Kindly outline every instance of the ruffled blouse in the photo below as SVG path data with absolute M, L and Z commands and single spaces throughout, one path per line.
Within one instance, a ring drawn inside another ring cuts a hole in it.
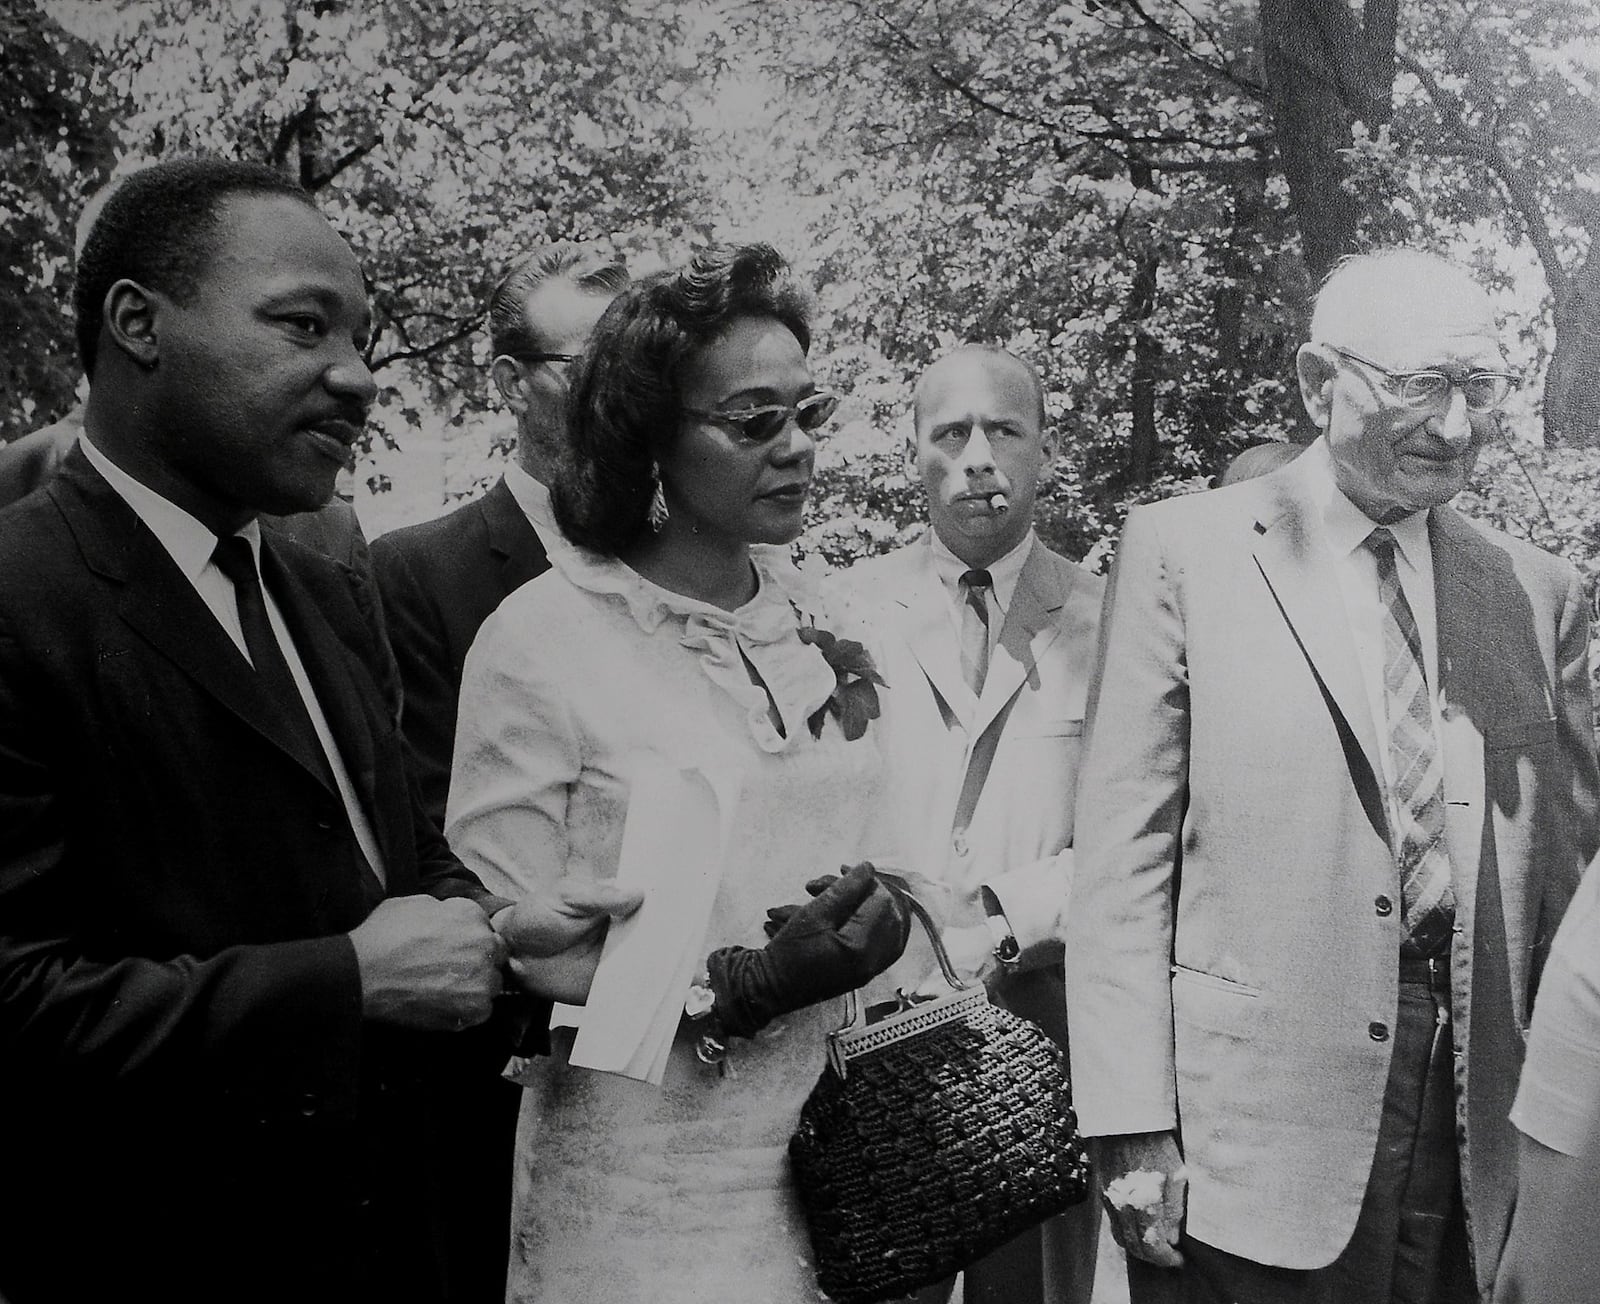
M 795 765 L 820 765 L 832 775 L 876 775 L 879 763 L 873 733 L 850 742 L 829 704 L 839 679 L 819 645 L 800 638 L 805 625 L 857 640 L 861 629 L 848 610 L 826 606 L 779 547 L 752 547 L 757 583 L 752 599 L 732 612 L 671 592 L 617 562 L 574 547 L 552 555 L 553 568 L 511 594 L 482 627 L 465 662 L 445 829 L 453 849 L 491 888 L 514 897 L 568 874 L 615 875 L 633 779 L 647 756 L 723 779 L 760 776 L 764 784 Z M 815 737 L 809 721 L 826 710 Z M 813 818 L 831 818 L 820 805 Z M 806 805 L 802 791 L 788 799 Z M 822 789 L 807 778 L 805 791 Z
M 574 586 L 623 607 L 645 634 L 654 635 L 668 621 L 676 627 L 678 644 L 696 655 L 701 672 L 739 705 L 752 738 L 765 753 L 781 752 L 807 730 L 810 717 L 826 703 L 836 688 L 836 674 L 816 645 L 801 641 L 799 627 L 823 623 L 818 594 L 789 560 L 786 549 L 770 545 L 753 545 L 750 558 L 757 577 L 757 590 L 748 602 L 731 611 L 664 589 L 618 561 L 579 548 L 567 549 L 553 563 Z M 771 717 L 774 708 L 782 725 L 781 733 Z M 760 683 L 753 681 L 746 663 L 759 675 Z

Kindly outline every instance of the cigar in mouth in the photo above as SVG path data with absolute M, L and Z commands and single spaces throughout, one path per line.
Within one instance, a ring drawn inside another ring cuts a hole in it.
M 1009 509 L 1009 503 L 1006 495 L 1000 491 L 989 496 L 987 502 L 990 509 L 998 514 L 1005 514 Z

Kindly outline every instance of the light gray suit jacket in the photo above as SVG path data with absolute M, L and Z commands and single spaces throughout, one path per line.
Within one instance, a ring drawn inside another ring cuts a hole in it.
M 1074 805 L 1086 699 L 1095 650 L 1104 581 L 1035 541 L 1023 565 L 979 696 L 974 696 L 961 671 L 957 633 L 927 536 L 906 548 L 856 565 L 842 579 L 875 632 L 874 655 L 887 682 L 877 734 L 888 772 L 888 809 L 909 868 L 943 887 L 930 904 L 947 927 L 982 925 L 981 887 L 995 890 L 1024 952 L 1019 970 L 994 982 L 996 999 L 1065 1038 L 1063 1000 L 1054 968 L 1061 955 L 1061 923 L 1071 879 Z M 966 828 L 951 826 L 965 784 L 975 781 L 974 752 L 992 731 L 993 759 Z M 908 967 L 928 962 L 918 947 L 890 975 L 915 981 Z
M 1374 1153 L 1397 1007 L 1398 889 L 1375 734 L 1335 572 L 1322 547 L 1306 457 L 1278 474 L 1133 511 L 1123 533 L 1109 594 L 1078 809 L 1078 872 L 1066 939 L 1076 1101 L 1088 1135 L 1179 1129 L 1190 1180 L 1187 1231 L 1200 1240 L 1257 1262 L 1306 1269 L 1331 1263 L 1351 1237 Z M 1441 507 L 1432 512 L 1448 842 L 1457 907 L 1451 975 L 1462 1179 L 1480 1281 L 1491 1281 L 1512 1199 L 1516 1151 L 1507 1118 L 1541 959 L 1595 841 L 1596 778 L 1588 669 L 1588 610 L 1576 573 L 1566 563 Z

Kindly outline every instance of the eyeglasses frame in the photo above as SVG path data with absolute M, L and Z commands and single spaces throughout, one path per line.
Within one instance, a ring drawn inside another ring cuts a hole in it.
M 684 415 L 694 417 L 733 429 L 741 438 L 756 444 L 768 443 L 779 436 L 792 419 L 797 422 L 800 414 L 818 405 L 819 401 L 832 401 L 832 407 L 810 428 L 801 423 L 800 428 L 808 434 L 813 433 L 831 418 L 843 397 L 832 391 L 820 390 L 792 405 L 767 404 L 725 412 L 717 412 L 688 408 L 681 409 Z M 769 412 L 782 412 L 786 414 L 785 419 L 771 434 L 764 437 L 754 436 L 745 431 L 740 423 Z
M 1444 405 L 1448 406 L 1448 395 L 1452 389 L 1459 389 L 1467 399 L 1465 385 L 1475 379 L 1490 378 L 1506 382 L 1506 393 L 1493 403 L 1482 407 L 1476 407 L 1467 401 L 1468 410 L 1477 413 L 1486 413 L 1498 410 L 1522 382 L 1520 376 L 1512 372 L 1480 369 L 1458 379 L 1434 367 L 1406 370 L 1390 369 L 1344 347 L 1327 344 L 1327 348 L 1342 358 L 1361 364 L 1381 374 L 1390 385 L 1395 398 L 1407 407 L 1419 409 L 1438 404 L 1438 399 L 1407 399 L 1403 391 L 1407 382 L 1418 376 L 1437 376 L 1446 382 Z

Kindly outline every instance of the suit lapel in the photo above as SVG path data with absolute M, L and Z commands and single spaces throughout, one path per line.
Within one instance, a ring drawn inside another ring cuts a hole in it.
M 1315 527 L 1318 511 L 1306 483 L 1307 465 L 1297 464 L 1261 483 L 1276 486 L 1283 497 L 1269 504 L 1252 524 L 1257 536 L 1252 552 L 1274 600 L 1306 658 L 1347 745 L 1352 772 L 1364 808 L 1385 841 L 1391 841 L 1383 794 L 1382 767 L 1371 711 L 1345 613 L 1344 599 L 1334 566 Z
M 366 811 L 373 811 L 376 779 L 372 720 L 360 707 L 365 699 L 357 679 L 351 674 L 347 653 L 314 601 L 277 552 L 275 545 L 262 537 L 262 566 L 264 578 L 285 622 L 347 772 Z
M 1462 937 L 1473 938 L 1476 927 L 1477 888 L 1486 818 L 1484 735 L 1490 708 L 1483 695 L 1495 671 L 1484 649 L 1514 645 L 1514 641 L 1497 639 L 1496 622 L 1519 608 L 1483 588 L 1493 573 L 1492 563 L 1476 561 L 1478 550 L 1489 547 L 1453 510 L 1445 506 L 1430 513 L 1430 536 L 1436 597 L 1447 847 Z M 1502 925 L 1507 937 L 1507 954 L 1519 954 L 1523 942 L 1515 933 L 1524 915 L 1519 904 L 1525 889 L 1520 862 L 1504 866 L 1511 878 L 1501 885 Z M 1521 968 L 1510 966 L 1515 1008 L 1524 1011 Z
M 227 711 L 297 762 L 321 783 L 322 767 L 307 751 L 308 743 L 299 730 L 289 727 L 276 703 L 263 690 L 250 665 L 162 545 L 130 507 L 76 449 L 64 461 L 52 491 L 91 569 L 120 586 L 117 602 L 119 615 L 138 635 Z
M 979 705 L 962 672 L 959 651 L 952 626 L 947 598 L 934 566 L 927 536 L 912 552 L 903 591 L 895 596 L 893 608 L 904 640 L 939 698 L 946 713 L 969 726 Z
M 1055 616 L 1066 603 L 1066 588 L 1054 567 L 1050 565 L 1042 545 L 1036 538 L 1019 576 L 986 676 L 971 735 L 978 738 L 1020 689 L 1041 656 L 1061 633 Z
M 548 568 L 547 549 L 503 477 L 480 499 L 480 510 L 486 527 L 489 549 L 499 559 L 501 584 L 506 596 Z

